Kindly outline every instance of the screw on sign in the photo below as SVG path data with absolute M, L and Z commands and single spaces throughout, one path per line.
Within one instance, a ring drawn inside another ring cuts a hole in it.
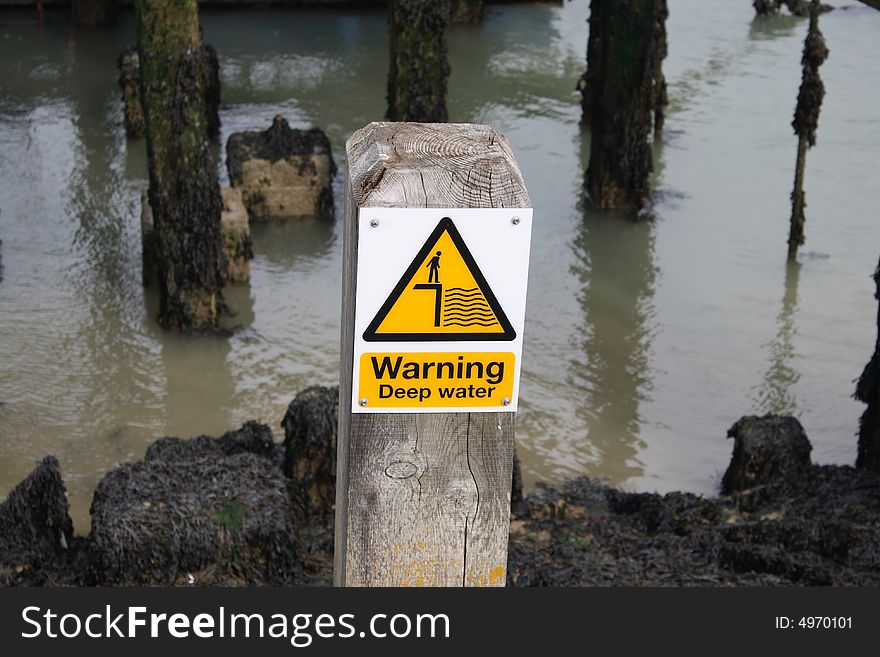
M 462 124 L 374 123 L 355 133 L 347 142 L 349 172 L 344 254 L 342 341 L 338 459 L 335 583 L 347 586 L 501 586 L 505 583 L 515 416 L 519 391 L 532 210 L 522 177 L 506 139 L 489 126 Z

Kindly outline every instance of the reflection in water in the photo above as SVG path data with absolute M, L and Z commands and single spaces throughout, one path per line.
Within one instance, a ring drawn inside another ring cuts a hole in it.
M 794 321 L 798 305 L 798 287 L 801 265 L 798 261 L 786 262 L 785 289 L 782 306 L 776 320 L 777 330 L 776 338 L 769 344 L 770 363 L 761 385 L 755 391 L 754 406 L 759 413 L 789 414 L 796 415 L 798 409 L 795 395 L 792 389 L 800 378 L 800 373 L 794 368 L 793 363 L 798 357 L 794 342 L 797 331 Z
M 272 270 L 286 271 L 293 267 L 308 267 L 309 262 L 317 263 L 327 258 L 335 243 L 336 234 L 333 222 L 325 219 L 304 219 L 293 221 L 269 221 L 251 222 L 251 233 L 256 257 Z
M 563 117 L 569 113 L 573 96 L 573 82 L 583 71 L 583 48 L 572 49 L 562 37 L 561 30 L 572 27 L 560 20 L 557 12 L 544 4 L 523 5 L 521 21 L 487 21 L 476 24 L 457 24 L 450 27 L 448 39 L 450 53 L 467 53 L 453 62 L 448 103 L 451 121 L 496 121 L 499 108 L 512 107 L 520 117 Z M 586 45 L 586 25 L 575 27 Z M 491 84 L 486 84 L 487 76 L 491 76 Z M 468 89 L 465 94 L 458 89 Z
M 584 211 L 583 222 L 573 245 L 577 260 L 571 271 L 583 285 L 578 297 L 585 321 L 577 334 L 570 379 L 571 385 L 581 391 L 581 402 L 576 411 L 587 427 L 587 438 L 597 464 L 590 469 L 616 484 L 643 473 L 644 468 L 637 456 L 645 444 L 640 435 L 641 421 L 639 405 L 649 397 L 651 386 L 649 362 L 653 319 L 652 300 L 656 271 L 653 259 L 654 223 L 622 212 L 596 211 L 590 208 Z
M 232 427 L 231 412 L 235 399 L 236 387 L 227 361 L 231 351 L 228 338 L 220 336 L 191 337 L 182 335 L 173 335 L 162 341 L 161 359 L 165 377 L 165 404 L 166 434 L 174 436 L 189 436 L 195 427 L 206 433 L 221 433 Z M 198 367 L 182 367 L 181 363 L 192 362 L 198 354 Z M 210 417 L 205 417 L 204 409 L 211 409 Z
M 74 224 L 73 245 L 81 254 L 69 274 L 77 303 L 84 313 L 75 326 L 78 335 L 71 340 L 79 362 L 70 364 L 77 381 L 69 387 L 91 396 L 90 405 L 97 422 L 94 450 L 106 441 L 112 454 L 130 455 L 123 437 L 142 432 L 147 435 L 164 427 L 164 421 L 154 413 L 161 403 L 161 390 L 153 378 L 157 363 L 155 351 L 148 347 L 148 337 L 141 334 L 142 308 L 138 272 L 140 260 L 140 234 L 137 223 L 129 220 L 139 215 L 140 181 L 126 180 L 124 170 L 125 139 L 120 120 L 121 106 L 115 78 L 96 73 L 109 71 L 123 44 L 109 31 L 88 29 L 68 31 L 65 45 L 71 62 L 65 78 L 72 89 L 75 162 L 64 194 L 66 214 Z
M 121 165 L 125 142 L 117 119 L 121 110 L 118 89 L 114 80 L 95 75 L 95 71 L 105 71 L 108 62 L 114 62 L 119 51 L 117 41 L 103 31 L 86 30 L 82 32 L 72 32 L 66 43 L 74 63 L 65 77 L 76 91 L 71 97 L 74 104 L 73 122 L 77 139 L 77 154 L 67 193 L 67 208 L 69 216 L 77 221 L 79 226 L 74 237 L 75 244 L 86 252 L 80 264 L 83 274 L 90 277 L 86 284 L 100 286 L 104 294 L 115 294 L 125 289 L 126 278 L 130 275 L 130 260 L 137 248 L 135 235 L 129 234 L 126 219 L 136 209 L 132 207 L 130 193 Z M 120 300 L 112 298 L 107 304 L 116 306 Z M 84 294 L 86 300 L 92 295 Z
M 755 16 L 749 25 L 748 35 L 750 40 L 769 40 L 792 35 L 798 26 L 806 23 L 807 18 L 784 13 L 779 13 L 774 15 L 760 16 Z
M 234 333 L 246 330 L 252 326 L 255 320 L 254 301 L 250 285 L 246 282 L 228 283 L 222 290 L 223 300 L 228 308 L 228 313 L 223 314 L 220 319 L 220 328 Z

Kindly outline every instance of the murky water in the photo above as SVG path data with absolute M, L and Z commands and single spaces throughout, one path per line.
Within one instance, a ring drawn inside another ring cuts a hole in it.
M 820 20 L 832 53 L 822 72 L 828 92 L 807 169 L 807 244 L 799 264 L 787 269 L 784 258 L 796 143 L 789 126 L 800 79 L 799 59 L 807 21 L 788 17 L 756 21 L 747 0 L 670 0 L 668 75 L 671 105 L 665 136 L 656 148 L 656 221 L 636 223 L 624 215 L 586 211 L 580 200 L 589 137 L 581 132 L 575 83 L 584 65 L 588 1 L 495 7 L 482 26 L 457 26 L 450 31 L 450 112 L 453 120 L 493 123 L 510 139 L 536 206 L 518 437 L 527 483 L 588 473 L 636 490 L 714 492 L 731 450 L 724 431 L 743 413 L 793 412 L 804 422 L 820 463 L 851 463 L 861 405 L 852 400 L 853 382 L 872 351 L 876 311 L 871 276 L 880 248 L 875 170 L 880 138 L 878 77 L 880 13 L 863 7 L 827 14 Z M 139 194 L 146 184 L 144 143 L 124 139 L 115 57 L 134 38 L 131 17 L 111 29 L 72 30 L 58 14 L 39 27 L 28 14 L 0 15 L 0 398 L 0 497 L 8 492 L 46 452 L 61 459 L 78 528 L 86 531 L 91 493 L 102 475 L 116 463 L 140 458 L 146 446 L 158 436 L 222 432 L 254 417 L 277 428 L 287 403 L 302 387 L 338 380 L 342 175 L 336 180 L 337 214 L 334 223 L 255 224 L 252 282 L 226 290 L 242 329 L 232 337 L 193 339 L 164 333 L 155 325 L 156 300 L 140 286 Z M 346 136 L 383 113 L 387 55 L 386 17 L 380 12 L 258 11 L 204 12 L 205 38 L 220 51 L 223 89 L 223 144 L 232 131 L 264 128 L 279 111 L 295 126 L 319 125 L 328 132 L 341 165 Z

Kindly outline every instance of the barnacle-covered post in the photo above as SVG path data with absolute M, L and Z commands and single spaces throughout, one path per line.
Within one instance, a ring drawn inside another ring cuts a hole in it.
M 390 35 L 390 65 L 387 96 L 387 116 L 390 121 L 446 122 L 448 118 L 446 97 L 449 68 L 447 55 L 446 28 L 449 21 L 449 3 L 445 0 L 391 0 Z
M 880 308 L 878 308 L 878 332 L 873 355 L 858 380 L 855 397 L 868 405 L 862 416 L 861 415 L 856 466 L 880 473 Z M 876 287 L 875 298 L 880 302 L 880 261 L 873 275 Z
M 160 299 L 159 323 L 165 328 L 186 331 L 205 330 L 216 325 L 221 305 L 220 291 L 226 267 L 220 229 L 222 203 L 217 173 L 210 156 L 205 106 L 205 77 L 200 40 L 196 0 L 135 0 L 135 7 L 141 79 L 141 94 L 146 130 L 149 171 L 149 199 L 155 222 Z
M 827 57 L 829 52 L 817 22 L 821 8 L 819 0 L 812 0 L 809 29 L 804 45 L 802 60 L 803 74 L 792 126 L 798 138 L 798 144 L 794 188 L 791 196 L 792 210 L 788 243 L 788 258 L 794 260 L 798 247 L 805 242 L 804 230 L 805 218 L 805 194 L 803 189 L 805 165 L 807 150 L 815 144 L 818 120 L 825 89 L 819 74 L 819 68 Z
M 141 97 L 140 67 L 137 45 L 125 47 L 117 60 L 117 67 L 119 71 L 118 83 L 121 90 L 124 109 L 124 121 L 127 137 L 132 138 L 143 138 L 145 129 Z M 219 59 L 215 48 L 208 44 L 202 44 L 202 61 L 204 68 L 204 85 L 205 107 L 208 135 L 213 138 L 218 136 L 220 131 L 219 109 L 221 98 L 219 71 Z
M 589 166 L 587 174 L 587 188 L 594 205 L 600 209 L 630 206 L 641 207 L 650 195 L 649 179 L 653 166 L 650 139 L 652 128 L 659 131 L 663 124 L 666 100 L 666 86 L 662 71 L 662 62 L 667 53 L 665 22 L 668 12 L 666 0 L 592 0 L 588 49 L 588 67 L 578 86 L 581 91 L 585 122 L 589 124 L 592 136 Z
M 753 0 L 753 6 L 758 16 L 776 15 L 784 4 L 792 15 L 803 17 L 809 16 L 812 11 L 812 0 Z M 828 5 L 820 4 L 820 12 L 830 11 L 834 8 Z M 867 4 L 878 3 L 878 0 L 861 0 Z

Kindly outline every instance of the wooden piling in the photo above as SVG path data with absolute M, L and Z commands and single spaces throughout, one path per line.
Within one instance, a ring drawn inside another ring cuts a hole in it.
M 446 99 L 449 70 L 446 35 L 450 9 L 447 0 L 390 0 L 390 63 L 387 96 L 387 119 L 394 121 L 446 122 L 448 118 Z
M 805 242 L 804 228 L 806 219 L 805 212 L 804 171 L 808 149 L 815 145 L 818 119 L 825 92 L 824 85 L 819 75 L 819 68 L 828 56 L 829 52 L 817 22 L 822 8 L 819 0 L 814 0 L 810 6 L 810 22 L 802 57 L 802 79 L 792 125 L 798 141 L 794 186 L 791 196 L 792 206 L 788 244 L 788 259 L 793 260 L 796 256 L 798 247 Z
M 665 23 L 668 13 L 666 0 L 591 0 L 590 30 L 588 44 L 588 69 L 577 86 L 581 90 L 584 122 L 589 124 L 591 132 L 591 146 L 586 188 L 594 205 L 598 209 L 644 206 L 650 194 L 649 178 L 653 168 L 651 140 L 652 126 L 657 133 L 662 129 L 667 99 L 662 64 L 667 52 Z
M 347 142 L 348 171 L 343 266 L 343 296 L 334 583 L 340 586 L 501 586 L 505 584 L 515 421 L 515 413 L 352 413 L 355 302 L 357 295 L 358 213 L 361 208 L 528 208 L 532 207 L 519 168 L 505 138 L 489 126 L 460 124 L 373 123 L 355 133 Z
M 220 292 L 227 271 L 220 229 L 222 202 L 216 168 L 209 151 L 208 126 L 205 109 L 205 78 L 196 0 L 134 0 L 141 84 L 141 98 L 145 122 L 150 183 L 149 200 L 154 216 L 160 300 L 159 323 L 167 329 L 198 332 L 215 327 L 222 307 Z

